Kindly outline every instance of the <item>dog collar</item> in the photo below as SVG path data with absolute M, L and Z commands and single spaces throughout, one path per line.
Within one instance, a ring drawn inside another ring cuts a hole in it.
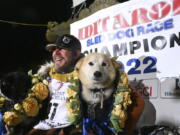
M 97 88 L 93 89 L 90 89 L 91 91 L 97 93 L 95 92 L 100 92 L 105 91 L 106 88 Z
M 103 106 L 104 96 L 104 92 L 106 88 L 98 88 L 100 89 L 96 88 L 94 89 L 90 89 L 91 91 L 95 93 L 99 92 L 100 94 L 100 107 L 102 110 Z

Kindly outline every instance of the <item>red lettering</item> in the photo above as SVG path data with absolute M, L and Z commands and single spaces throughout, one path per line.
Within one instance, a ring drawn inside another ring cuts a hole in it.
M 145 96 L 149 96 L 149 94 L 147 90 L 150 89 L 148 87 L 144 87 L 143 90 L 143 95 Z
M 107 17 L 103 19 L 102 22 L 102 28 L 103 32 L 107 32 L 108 30 L 107 24 L 107 20 L 111 19 L 108 17 Z
M 149 87 L 149 96 L 152 96 L 152 87 Z
M 149 87 L 147 86 L 142 89 L 142 94 L 145 96 L 152 96 L 152 87 Z
M 102 32 L 107 32 L 108 30 L 107 22 L 110 18 L 111 17 L 106 17 L 102 19 L 100 19 L 97 21 L 92 24 L 94 25 L 89 25 L 83 28 L 79 29 L 78 38 L 81 40 L 88 38 L 94 35 L 96 35 Z
M 141 9 L 137 9 L 132 12 L 132 18 L 131 16 L 132 20 L 132 26 L 144 23 L 149 22 L 150 22 L 150 21 L 147 16 L 147 10 L 143 8 L 139 8 Z
M 87 38 L 91 36 L 93 31 L 93 26 L 91 25 L 89 25 L 85 27 L 85 38 Z
M 152 19 L 157 19 L 155 20 L 160 19 L 164 17 L 169 13 L 171 8 L 170 4 L 169 4 L 165 2 L 158 2 L 160 3 L 155 3 L 157 4 L 153 5 L 149 14 Z
M 180 0 L 173 0 L 173 15 L 175 15 L 180 14 Z
M 101 21 L 102 20 L 99 20 L 95 22 L 94 25 L 94 30 L 93 35 L 95 35 L 99 33 L 98 28 Z
M 124 17 L 125 16 L 123 16 L 120 14 L 116 15 L 118 16 L 114 16 L 114 20 L 113 29 L 115 30 L 121 28 L 129 27 L 129 25 Z
M 120 13 L 117 15 L 113 17 L 113 24 L 112 29 L 115 30 L 122 28 L 126 28 L 132 26 L 141 24 L 151 22 L 151 20 L 156 20 L 164 18 L 166 16 L 172 11 L 174 15 L 180 14 L 180 0 L 172 0 L 172 6 L 168 3 L 163 1 L 153 4 L 149 11 L 147 9 L 143 8 L 138 8 L 131 12 L 131 22 L 128 22 L 127 18 Z M 110 16 L 100 19 L 93 23 L 83 28 L 79 29 L 78 38 L 81 40 L 88 38 L 95 35 L 99 34 L 103 32 L 108 32 L 106 31 L 110 30 L 108 23 L 109 20 L 110 22 Z M 172 7 L 172 10 L 171 9 Z
M 83 39 L 83 28 L 81 28 L 80 30 L 79 28 L 78 35 L 78 39 L 81 40 Z

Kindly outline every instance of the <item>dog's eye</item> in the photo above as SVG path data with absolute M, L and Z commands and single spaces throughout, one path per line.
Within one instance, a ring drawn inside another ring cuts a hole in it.
M 89 65 L 92 66 L 94 65 L 93 62 L 89 62 Z
M 102 66 L 106 66 L 107 65 L 104 61 L 102 64 Z

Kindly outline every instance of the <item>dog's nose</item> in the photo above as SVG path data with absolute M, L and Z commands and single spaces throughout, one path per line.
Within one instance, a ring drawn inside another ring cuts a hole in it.
M 100 71 L 96 71 L 95 73 L 94 71 L 94 76 L 97 77 L 97 78 L 102 76 L 102 73 Z

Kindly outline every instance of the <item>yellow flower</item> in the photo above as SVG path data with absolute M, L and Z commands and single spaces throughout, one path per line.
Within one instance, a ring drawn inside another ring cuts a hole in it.
M 9 126 L 15 126 L 19 124 L 21 121 L 22 123 L 23 118 L 22 117 L 19 113 L 11 111 L 8 111 L 4 113 L 3 118 L 4 122 Z
M 43 82 L 46 86 L 47 85 L 49 84 L 47 80 L 45 79 L 44 78 Z
M 119 118 L 120 127 L 124 128 L 125 126 L 125 122 L 127 119 L 127 113 L 126 115 L 125 111 L 121 110 L 119 116 L 120 120 Z
M 0 103 L 4 103 L 6 100 L 6 98 L 2 97 L 0 97 Z
M 17 103 L 17 104 L 14 105 L 14 109 L 18 111 L 23 112 L 23 110 L 22 105 Z
M 127 116 L 125 112 L 125 111 L 122 110 L 118 108 L 114 108 L 112 112 L 112 114 L 118 116 L 119 118 L 119 126 L 122 128 L 124 128 L 125 124 L 126 119 L 127 121 Z
M 123 104 L 124 108 L 127 108 L 128 105 L 132 104 L 132 102 L 130 92 L 124 92 L 124 100 Z
M 72 108 L 69 107 L 67 108 L 68 112 L 68 116 L 73 116 L 74 115 L 73 112 Z
M 32 93 L 28 93 L 28 97 L 31 98 L 29 97 L 34 97 L 35 95 L 35 93 L 31 92 Z
M 29 97 L 25 99 L 22 104 L 24 110 L 28 116 L 36 116 L 38 114 L 39 110 L 39 106 L 37 100 L 35 98 L 31 98 Z
M 120 103 L 119 105 L 115 105 L 116 110 L 117 109 L 121 109 L 122 107 L 122 105 Z
M 75 75 L 74 80 L 79 78 L 77 77 L 79 76 L 76 76 Z
M 77 102 L 79 100 L 74 98 L 72 99 L 70 99 L 69 101 L 70 105 L 72 102 Z
M 33 78 L 32 80 L 32 84 L 38 83 L 39 82 L 38 78 Z
M 120 109 L 119 108 L 115 108 L 112 110 L 112 114 L 119 116 L 120 114 Z
M 68 98 L 73 97 L 75 97 L 77 94 L 77 92 L 73 90 L 72 91 L 69 87 L 67 90 L 67 94 Z
M 0 97 L 0 108 L 2 108 L 6 100 L 6 98 L 2 97 Z
M 35 94 L 35 95 L 38 99 L 43 100 L 46 98 L 47 98 L 47 97 L 49 93 L 49 91 L 46 85 L 40 82 L 36 84 L 35 84 L 33 88 L 34 89 L 32 89 Z
M 128 87 L 129 83 L 128 79 L 128 75 L 124 72 L 121 74 L 121 78 L 123 86 Z

